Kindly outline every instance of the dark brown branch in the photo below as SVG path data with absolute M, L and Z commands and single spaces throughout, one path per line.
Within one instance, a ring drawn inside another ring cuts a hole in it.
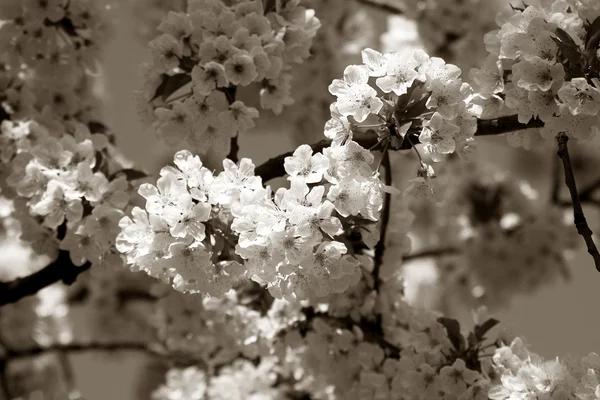
M 510 116 L 501 117 L 494 119 L 479 119 L 477 122 L 477 131 L 474 136 L 484 136 L 497 135 L 522 130 L 534 128 L 540 128 L 544 126 L 544 122 L 535 118 L 525 124 L 518 122 L 518 115 L 512 115 Z
M 24 297 L 36 294 L 39 290 L 58 282 L 62 282 L 67 285 L 72 284 L 82 272 L 88 270 L 92 265 L 88 262 L 79 267 L 73 264 L 68 251 L 60 250 L 57 260 L 40 270 L 27 276 L 7 282 L 0 282 L 0 306 L 7 304 L 16 302 Z
M 438 248 L 420 251 L 403 256 L 403 261 L 407 261 L 424 258 L 432 257 L 436 257 L 457 255 L 461 253 L 460 249 L 452 247 L 446 248 Z
M 146 344 L 133 342 L 129 343 L 120 342 L 118 343 L 80 343 L 56 344 L 46 347 L 32 347 L 21 350 L 13 350 L 9 349 L 0 359 L 0 361 L 8 362 L 19 359 L 34 357 L 51 353 L 60 353 L 65 354 L 91 352 L 110 352 L 129 351 L 144 352 L 154 356 L 162 356 L 160 352 L 154 350 Z
M 360 4 L 364 5 L 368 7 L 383 11 L 387 13 L 394 14 L 404 14 L 403 10 L 396 6 L 389 3 L 389 1 L 381 0 L 355 0 Z
M 520 123 L 515 115 L 493 119 L 483 120 L 478 120 L 476 136 L 486 136 L 495 135 L 533 128 L 538 128 L 543 127 L 543 122 L 536 119 L 532 120 L 526 124 Z M 285 158 L 293 155 L 293 150 L 270 159 L 255 168 L 255 174 L 261 177 L 263 182 L 280 177 L 285 176 L 286 174 L 283 164 Z M 365 148 L 370 148 L 377 143 L 379 137 L 374 133 L 361 133 L 353 135 L 353 140 Z M 329 140 L 322 140 L 310 146 L 314 152 L 320 152 L 331 143 Z M 413 136 L 410 141 L 406 140 L 404 145 L 398 150 L 407 150 L 412 148 L 411 143 L 415 144 L 419 143 L 418 136 Z
M 564 134 L 559 134 L 557 137 L 558 149 L 557 154 L 562 161 L 565 174 L 565 182 L 569 190 L 571 197 L 574 215 L 574 221 L 578 234 L 583 237 L 587 246 L 588 252 L 593 258 L 597 270 L 600 272 L 600 255 L 592 237 L 593 233 L 589 227 L 586 220 L 576 186 L 576 183 L 570 158 L 568 148 L 568 137 Z
M 390 218 L 391 200 L 391 194 L 387 191 L 384 196 L 384 205 L 381 213 L 380 236 L 379 241 L 375 247 L 373 276 L 374 282 L 374 290 L 379 291 L 380 281 L 379 272 L 383 263 L 383 259 L 385 251 L 385 240 Z M 386 148 L 383 154 L 382 166 L 385 168 L 385 185 L 390 186 L 392 185 L 392 173 L 389 153 Z

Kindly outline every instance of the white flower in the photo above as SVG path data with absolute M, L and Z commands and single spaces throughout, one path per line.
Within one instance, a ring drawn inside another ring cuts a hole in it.
M 357 122 L 362 122 L 372 113 L 377 114 L 383 106 L 383 102 L 377 96 L 377 91 L 368 85 L 369 71 L 365 66 L 351 65 L 344 70 L 344 80 L 335 79 L 329 87 L 330 93 L 338 97 L 337 103 L 337 107 L 340 113 L 344 116 L 352 115 Z
M 584 114 L 589 115 L 596 115 L 600 110 L 600 90 L 590 85 L 585 78 L 575 78 L 570 81 L 565 82 L 558 92 L 558 96 L 561 101 L 568 106 L 572 115 Z
M 416 69 L 420 63 L 415 59 L 409 51 L 402 52 L 396 52 L 392 53 L 387 56 L 386 74 L 376 80 L 376 85 L 386 93 L 393 92 L 398 95 L 401 95 L 407 93 L 407 89 L 412 85 L 414 81 L 418 76 Z
M 307 183 L 318 183 L 323 179 L 323 175 L 329 166 L 329 159 L 321 153 L 317 153 L 313 155 L 313 150 L 309 145 L 305 144 L 300 146 L 294 151 L 293 156 L 284 158 L 284 169 L 289 176 L 290 181 L 292 177 L 300 177 Z
M 380 77 L 386 75 L 387 67 L 387 55 L 384 55 L 377 51 L 369 48 L 362 50 L 361 54 L 363 63 L 369 68 L 369 75 L 373 77 Z
M 365 204 L 365 195 L 362 184 L 355 180 L 346 180 L 332 186 L 329 190 L 327 197 L 334 205 L 336 210 L 341 216 L 346 217 L 350 215 L 357 215 L 364 206 Z
M 146 199 L 146 210 L 152 214 L 161 215 L 166 206 L 175 204 L 180 196 L 187 192 L 184 184 L 179 180 L 178 180 L 176 175 L 168 173 L 157 180 L 157 186 L 146 183 L 139 186 L 138 193 Z
M 194 66 L 191 73 L 192 81 L 194 88 L 194 92 L 202 95 L 207 96 L 216 88 L 227 87 L 229 83 L 225 74 L 225 68 L 221 64 L 211 61 L 202 66 Z
M 208 203 L 201 203 L 194 204 L 192 196 L 187 193 L 182 193 L 177 199 L 175 203 L 165 206 L 162 215 L 165 220 L 171 227 L 170 232 L 174 237 L 184 237 L 190 234 L 198 241 L 204 240 L 205 236 L 205 225 L 201 222 L 206 222 L 209 218 L 212 206 Z
M 169 71 L 179 66 L 179 59 L 183 54 L 183 48 L 181 42 L 169 34 L 163 34 L 156 38 L 149 43 L 149 46 L 153 54 L 154 58 L 158 59 L 165 71 Z
M 253 82 L 257 78 L 258 74 L 252 55 L 245 51 L 239 51 L 225 61 L 224 65 L 226 77 L 233 85 L 246 86 Z

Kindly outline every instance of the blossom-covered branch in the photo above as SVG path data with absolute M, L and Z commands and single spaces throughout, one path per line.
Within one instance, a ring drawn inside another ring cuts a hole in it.
M 487 136 L 496 135 L 534 128 L 539 128 L 544 126 L 543 122 L 536 119 L 531 120 L 527 123 L 522 123 L 518 121 L 517 114 L 493 119 L 477 119 L 477 130 L 474 136 Z M 293 156 L 293 150 L 271 158 L 255 168 L 256 175 L 261 177 L 264 182 L 283 176 L 286 174 L 283 164 L 286 157 Z M 365 133 L 354 133 L 353 140 L 365 148 L 370 148 L 377 144 L 378 138 L 374 132 L 369 132 Z M 401 147 L 395 148 L 390 147 L 390 150 L 407 150 L 412 148 L 413 144 L 420 144 L 419 135 L 412 135 L 410 140 L 405 140 Z M 310 145 L 314 152 L 320 152 L 325 148 L 331 145 L 331 140 L 326 139 Z

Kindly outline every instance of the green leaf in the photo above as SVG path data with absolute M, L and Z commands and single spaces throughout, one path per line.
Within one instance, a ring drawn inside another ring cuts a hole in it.
M 180 59 L 179 68 L 180 68 L 188 73 L 192 71 L 195 66 L 199 64 L 198 63 L 190 57 L 183 57 Z
M 403 119 L 408 119 L 415 118 L 430 110 L 425 106 L 427 102 L 431 96 L 431 93 L 428 93 L 420 99 L 409 105 L 406 111 L 403 116 Z
M 445 317 L 439 317 L 436 321 L 445 327 L 450 341 L 454 347 L 456 351 L 460 353 L 465 350 L 465 340 L 460 331 L 460 325 L 457 320 Z
M 162 82 L 157 88 L 153 97 L 150 101 L 152 101 L 160 97 L 165 100 L 176 91 L 181 88 L 192 80 L 191 76 L 186 73 L 179 73 L 171 76 L 164 74 L 162 76 Z
M 592 23 L 589 27 L 586 35 L 585 46 L 586 49 L 597 49 L 600 42 L 600 15 Z
M 478 341 L 482 341 L 487 333 L 487 332 L 500 323 L 501 322 L 493 318 L 489 318 L 489 319 L 484 322 L 484 323 L 480 325 L 476 325 L 474 329 L 474 334 L 476 338 Z
M 119 171 L 118 171 L 113 174 L 110 176 L 110 180 L 114 179 L 114 178 L 120 174 L 124 174 L 129 181 L 131 181 L 148 177 L 149 176 L 145 172 L 133 169 L 124 169 Z
M 574 48 L 579 49 L 579 48 L 572 38 L 567 32 L 560 28 L 557 28 L 555 33 L 558 39 L 565 44 L 569 46 Z

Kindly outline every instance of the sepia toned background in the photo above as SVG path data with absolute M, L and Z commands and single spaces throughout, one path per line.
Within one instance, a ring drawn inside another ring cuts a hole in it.
M 525 338 L 532 350 L 548 358 L 568 354 L 583 355 L 593 351 L 600 352 L 600 314 L 597 309 L 600 302 L 600 274 L 595 270 L 592 259 L 584 251 L 572 255 L 570 265 L 573 277 L 570 283 L 545 288 L 529 296 L 514 299 L 510 309 L 495 315 L 517 334 Z M 133 19 L 129 8 L 123 4 L 121 11 L 114 14 L 120 19 L 115 22 L 114 37 L 106 51 L 104 69 L 107 99 L 105 113 L 106 124 L 116 133 L 119 146 L 126 155 L 149 172 L 155 172 L 172 157 L 172 151 L 164 147 L 138 122 L 133 94 L 143 84 L 139 65 L 149 58 L 146 49 L 135 37 Z M 135 398 L 134 394 L 148 358 L 136 353 L 101 354 L 90 353 L 71 356 L 76 380 L 86 400 L 130 400 Z M 251 157 L 257 164 L 277 154 L 293 149 L 292 141 L 279 131 L 265 133 L 254 132 L 241 139 L 241 156 Z M 436 279 L 426 263 L 411 265 L 409 270 L 424 281 Z M 502 163 L 502 153 L 498 153 L 496 162 Z

